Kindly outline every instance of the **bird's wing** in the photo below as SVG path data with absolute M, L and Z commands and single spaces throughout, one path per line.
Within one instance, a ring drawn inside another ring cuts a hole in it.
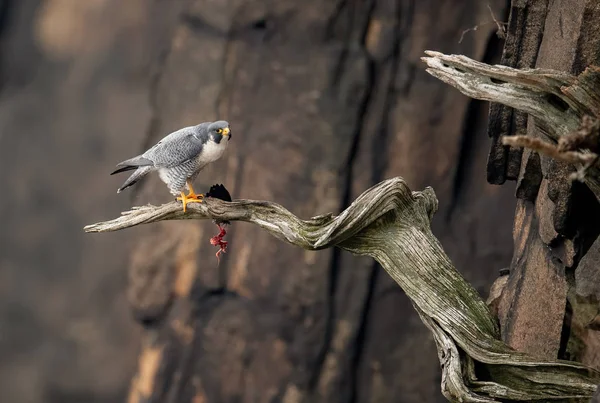
M 194 133 L 192 128 L 184 128 L 168 135 L 143 154 L 144 157 L 154 162 L 154 166 L 159 168 L 162 167 L 169 168 L 179 165 L 196 157 L 202 150 L 204 144 L 193 138 Z

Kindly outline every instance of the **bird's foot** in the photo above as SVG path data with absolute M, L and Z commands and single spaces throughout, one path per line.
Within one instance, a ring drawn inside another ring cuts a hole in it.
M 189 193 L 191 194 L 186 195 L 182 192 L 181 191 L 181 196 L 176 198 L 177 201 L 182 201 L 183 207 L 183 211 L 186 212 L 186 208 L 188 203 L 200 203 L 203 201 L 203 197 L 205 197 L 201 194 L 196 194 L 192 192 Z

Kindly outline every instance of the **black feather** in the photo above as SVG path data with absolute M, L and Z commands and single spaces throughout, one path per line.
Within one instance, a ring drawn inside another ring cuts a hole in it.
M 140 179 L 136 179 L 131 182 L 127 183 L 121 187 L 119 188 L 117 193 L 119 193 L 125 189 L 132 186 L 138 182 L 139 180 Z
M 206 193 L 205 196 L 208 197 L 216 198 L 227 202 L 231 202 L 232 198 L 230 194 L 226 188 L 221 184 L 215 184 L 210 187 L 209 192 Z
M 219 199 L 227 202 L 231 202 L 232 198 L 228 190 L 221 184 L 215 184 L 210 187 L 209 192 L 206 193 L 205 196 Z M 227 220 L 221 220 L 215 219 L 214 222 L 218 225 L 227 225 L 232 224 Z
M 118 169 L 111 173 L 110 175 L 112 175 L 123 172 L 136 169 L 138 168 L 138 166 L 134 166 L 130 165 Z

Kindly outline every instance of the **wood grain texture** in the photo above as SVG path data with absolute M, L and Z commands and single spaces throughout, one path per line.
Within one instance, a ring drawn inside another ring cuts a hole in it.
M 159 221 L 181 219 L 210 219 L 251 222 L 277 238 L 304 249 L 317 250 L 335 246 L 359 255 L 369 256 L 377 260 L 410 298 L 422 319 L 434 334 L 442 367 L 442 392 L 448 399 L 472 402 L 495 402 L 499 399 L 520 401 L 525 400 L 574 399 L 589 400 L 600 378 L 600 372 L 576 363 L 550 359 L 538 360 L 527 354 L 517 352 L 500 341 L 500 331 L 487 306 L 474 289 L 455 269 L 430 229 L 431 220 L 438 208 L 438 202 L 433 189 L 427 188 L 420 192 L 412 192 L 402 178 L 393 178 L 382 182 L 365 191 L 346 209 L 338 215 L 327 213 L 304 221 L 276 203 L 244 200 L 229 202 L 208 199 L 203 203 L 194 205 L 184 214 L 179 204 L 174 202 L 160 206 L 149 206 L 136 208 L 113 220 L 84 227 L 85 232 L 110 232 Z M 164 387 L 157 386 L 148 397 L 142 390 L 137 401 L 160 400 L 164 398 Z M 189 378 L 192 374 L 185 372 L 178 375 Z M 170 393 L 182 395 L 169 386 Z M 191 335 L 186 338 L 189 344 L 193 339 Z M 550 322 L 560 324 L 560 319 Z M 190 385 L 189 380 L 181 385 Z M 242 335 L 239 341 L 247 339 Z M 526 289 L 527 295 L 533 294 Z
M 596 45 L 600 35 L 595 21 L 600 14 L 597 2 L 583 0 L 543 1 L 513 1 L 503 62 L 520 70 L 511 70 L 506 66 L 484 66 L 489 82 L 474 80 L 470 75 L 478 66 L 466 66 L 457 60 L 459 88 L 467 95 L 478 97 L 477 91 L 494 93 L 498 101 L 509 107 L 493 106 L 490 133 L 493 137 L 522 134 L 513 138 L 505 137 L 498 143 L 514 146 L 529 144 L 532 148 L 525 151 L 518 165 L 518 202 L 514 226 L 515 250 L 509 278 L 496 301 L 504 340 L 517 349 L 541 356 L 568 358 L 598 368 L 598 334 L 594 325 L 599 307 L 590 263 L 597 265 L 598 210 L 600 172 L 597 163 L 597 129 L 590 130 L 590 122 L 596 122 L 600 114 L 598 97 L 600 60 Z M 506 154 L 515 148 L 492 148 L 490 156 L 491 180 L 499 183 L 513 176 L 506 174 L 511 160 Z M 525 65 L 518 66 L 515 50 L 522 50 L 526 55 Z M 524 88 L 529 94 L 518 95 L 521 100 L 508 101 L 504 95 L 516 95 Z M 527 112 L 528 119 L 519 123 L 509 116 Z M 565 146 L 585 138 L 589 145 L 577 147 Z M 440 70 L 432 72 L 448 83 L 453 82 Z M 531 80 L 521 80 L 516 76 L 531 74 L 538 75 Z M 443 68 L 454 65 L 448 59 Z

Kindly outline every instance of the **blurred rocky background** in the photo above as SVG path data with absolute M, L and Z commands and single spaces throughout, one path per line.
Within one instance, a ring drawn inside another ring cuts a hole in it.
M 226 157 L 198 177 L 198 188 L 204 191 L 213 183 L 224 183 L 234 197 L 274 200 L 301 217 L 339 211 L 373 183 L 394 176 L 403 176 L 415 191 L 432 185 L 441 203 L 432 228 L 456 266 L 485 298 L 499 270 L 511 264 L 514 185 L 493 186 L 486 183 L 486 161 L 490 143 L 486 133 L 488 104 L 472 100 L 426 74 L 419 59 L 427 48 L 497 63 L 503 46 L 491 14 L 506 22 L 509 1 L 449 0 L 274 0 L 0 0 L 0 401 L 13 403 L 140 402 L 159 386 L 149 382 L 160 369 L 159 360 L 142 346 L 183 297 L 195 303 L 194 323 L 188 324 L 195 348 L 170 363 L 198 368 L 185 384 L 194 389 L 194 398 L 178 400 L 169 392 L 181 377 L 165 378 L 163 401 L 226 402 L 441 402 L 439 365 L 431 337 L 399 287 L 374 262 L 337 251 L 306 252 L 284 244 L 248 224 L 234 223 L 228 235 L 230 249 L 218 266 L 209 239 L 217 229 L 211 222 L 170 222 L 103 235 L 83 235 L 83 225 L 113 217 L 134 204 L 161 203 L 172 199 L 157 177 L 117 196 L 116 190 L 125 178 L 108 175 L 116 163 L 144 150 L 170 131 L 205 120 L 230 120 L 234 136 Z

